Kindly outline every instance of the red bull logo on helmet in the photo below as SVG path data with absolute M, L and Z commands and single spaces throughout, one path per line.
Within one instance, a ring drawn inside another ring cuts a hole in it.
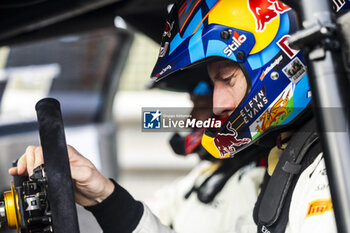
M 248 6 L 250 11 L 253 15 L 256 23 L 256 31 L 259 32 L 263 32 L 265 29 L 267 24 L 269 23 L 276 18 L 281 14 L 291 9 L 288 6 L 277 0 L 247 0 L 248 2 Z
M 233 128 L 231 123 L 228 123 L 226 127 L 228 131 L 232 132 L 230 133 L 225 134 L 219 133 L 214 139 L 214 143 L 219 152 L 221 157 L 226 157 L 228 153 L 229 154 L 236 151 L 236 147 L 249 143 L 252 140 L 248 138 L 237 139 L 238 134 L 237 131 Z

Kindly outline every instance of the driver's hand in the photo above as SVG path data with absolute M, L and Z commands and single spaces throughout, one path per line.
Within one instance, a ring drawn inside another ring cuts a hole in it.
M 76 150 L 71 146 L 67 146 L 68 151 L 70 166 L 74 188 L 75 198 L 77 203 L 83 206 L 92 206 L 106 199 L 114 190 L 114 184 L 107 178 L 103 176 L 89 160 L 84 157 Z M 17 167 L 13 167 L 9 169 L 9 174 L 13 176 L 27 174 L 31 177 L 34 168 L 44 163 L 42 148 L 37 146 L 28 146 L 25 152 L 18 161 Z

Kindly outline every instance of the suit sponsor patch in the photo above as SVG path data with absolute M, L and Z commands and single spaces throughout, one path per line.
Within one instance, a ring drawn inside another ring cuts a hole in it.
M 333 211 L 333 207 L 332 203 L 331 198 L 328 198 L 324 199 L 318 199 L 309 203 L 308 212 L 307 210 L 306 218 L 312 216 L 320 215 L 326 212 L 327 211 Z

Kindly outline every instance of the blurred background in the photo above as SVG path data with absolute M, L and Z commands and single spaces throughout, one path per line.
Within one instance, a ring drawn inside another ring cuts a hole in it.
M 65 125 L 67 143 L 72 145 L 92 161 L 102 173 L 115 179 L 137 199 L 144 200 L 151 197 L 156 190 L 188 172 L 198 161 L 194 155 L 186 158 L 175 156 L 170 147 L 168 141 L 172 133 L 166 132 L 142 132 L 142 107 L 192 107 L 191 101 L 186 93 L 177 93 L 147 88 L 152 69 L 157 59 L 159 50 L 159 41 L 166 21 L 157 17 L 150 20 L 157 12 L 149 8 L 147 1 L 140 1 L 141 5 L 131 1 L 136 8 L 129 7 L 127 1 L 109 1 L 109 3 L 72 16 L 73 20 L 68 19 L 55 21 L 45 15 L 33 24 L 28 21 L 26 26 L 31 25 L 33 33 L 27 26 L 24 30 L 9 30 L 24 28 L 19 23 L 10 28 L 0 24 L 0 63 L 0 192 L 9 190 L 11 178 L 7 172 L 13 161 L 22 155 L 28 145 L 39 145 L 39 141 L 34 104 L 43 97 L 54 97 L 60 101 Z M 91 233 L 100 231 L 92 215 L 79 206 L 78 208 L 81 232 Z M 163 2 L 158 10 L 161 17 L 170 5 Z M 77 6 L 81 7 L 97 1 L 76 1 L 84 4 Z M 23 8 L 29 7 L 20 5 L 8 9 Z M 117 9 L 127 9 L 122 12 Z

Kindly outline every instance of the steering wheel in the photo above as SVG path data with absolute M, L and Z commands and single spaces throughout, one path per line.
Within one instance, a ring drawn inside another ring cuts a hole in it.
M 35 108 L 37 112 L 37 116 L 39 128 L 40 139 L 44 157 L 45 165 L 45 171 L 48 183 L 48 197 L 52 213 L 53 231 L 55 233 L 79 233 L 79 227 L 76 207 L 68 155 L 60 104 L 56 99 L 50 98 L 46 98 L 41 100 L 36 104 Z

